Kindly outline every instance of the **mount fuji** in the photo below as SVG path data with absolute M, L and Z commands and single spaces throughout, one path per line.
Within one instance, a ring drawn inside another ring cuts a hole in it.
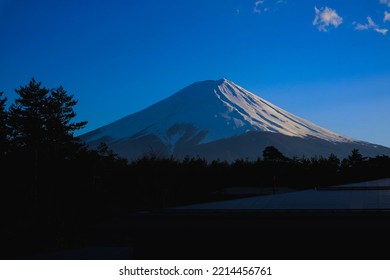
M 203 81 L 194 83 L 163 100 L 143 110 L 125 117 L 112 123 L 80 136 L 83 141 L 91 148 L 95 148 L 102 142 L 106 143 L 113 151 L 130 160 L 136 159 L 145 155 L 152 154 L 159 156 L 173 156 L 179 158 L 187 156 L 199 156 L 209 160 L 217 159 L 231 161 L 238 159 L 246 159 L 253 160 L 261 156 L 265 146 L 274 146 L 287 156 L 328 156 L 332 153 L 342 158 L 350 154 L 352 149 L 359 149 L 364 156 L 390 155 L 390 148 L 361 141 L 346 137 L 321 127 L 288 112 L 257 96 L 231 81 L 224 79 Z

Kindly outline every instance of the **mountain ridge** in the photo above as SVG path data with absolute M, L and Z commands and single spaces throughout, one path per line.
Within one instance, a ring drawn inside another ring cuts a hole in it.
M 130 159 L 134 159 L 146 153 L 155 152 L 160 153 L 165 156 L 170 155 L 181 157 L 206 145 L 232 138 L 238 139 L 245 136 L 249 132 L 267 133 L 267 139 L 276 138 L 283 138 L 286 144 L 290 138 L 293 143 L 300 139 L 313 143 L 318 140 L 325 141 L 329 144 L 326 152 L 332 151 L 331 146 L 335 145 L 335 154 L 345 154 L 338 151 L 341 144 L 345 146 L 352 145 L 368 151 L 371 156 L 376 153 L 389 152 L 386 147 L 376 145 L 346 137 L 319 126 L 284 110 L 227 79 L 223 78 L 218 80 L 207 80 L 193 83 L 170 96 L 140 111 L 125 117 L 81 136 L 82 140 L 92 147 L 101 142 L 106 142 L 115 152 Z M 254 149 L 253 153 L 258 156 L 262 155 L 256 144 L 253 144 Z M 306 155 L 303 147 L 296 151 L 296 155 Z M 269 145 L 279 146 L 277 141 L 268 140 Z M 201 156 L 209 159 L 208 152 L 202 152 Z M 225 156 L 219 154 L 219 159 L 232 158 Z M 232 143 L 231 149 L 241 150 Z M 323 155 L 324 150 L 318 149 L 318 155 Z M 286 153 L 290 154 L 289 149 L 284 149 Z M 287 137 L 275 137 L 279 134 Z M 315 151 L 315 146 L 310 149 Z

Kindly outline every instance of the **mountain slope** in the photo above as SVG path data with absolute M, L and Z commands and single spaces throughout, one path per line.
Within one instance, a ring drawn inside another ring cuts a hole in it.
M 327 130 L 288 112 L 253 94 L 232 82 L 225 79 L 214 81 L 210 80 L 195 83 L 183 89 L 171 96 L 139 112 L 130 115 L 103 127 L 81 136 L 82 139 L 92 147 L 101 142 L 106 142 L 114 151 L 127 158 L 134 159 L 148 153 L 154 153 L 165 156 L 170 155 L 182 157 L 188 154 L 194 156 L 198 155 L 210 159 L 222 159 L 233 160 L 237 158 L 256 158 L 261 155 L 263 148 L 268 145 L 273 145 L 288 155 L 328 155 L 332 152 L 341 156 L 350 153 L 351 147 L 363 149 L 371 155 L 390 153 L 390 149 L 352 139 Z M 252 144 L 246 143 L 245 138 L 252 138 Z M 244 141 L 248 146 L 242 147 Z

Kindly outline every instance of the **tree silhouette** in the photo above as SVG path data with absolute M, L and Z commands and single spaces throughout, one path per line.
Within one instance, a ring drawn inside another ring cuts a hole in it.
M 27 152 L 30 152 L 34 162 L 38 161 L 43 143 L 44 135 L 46 131 L 45 126 L 45 112 L 47 105 L 47 98 L 50 91 L 46 88 L 41 86 L 41 82 L 36 82 L 33 77 L 27 86 L 20 86 L 20 88 L 15 90 L 19 97 L 15 101 L 11 106 L 9 112 L 9 118 L 10 136 L 15 148 L 22 149 Z
M 105 142 L 100 142 L 96 149 L 99 156 L 111 158 L 114 158 L 118 156 L 117 154 L 113 152 Z
M 7 128 L 7 123 L 8 115 L 5 107 L 6 105 L 7 98 L 2 98 L 3 92 L 0 92 L 0 160 L 2 160 L 5 156 L 7 152 L 8 148 L 8 143 L 7 134 L 8 129 Z
M 332 154 L 329 155 L 328 159 L 328 163 L 329 165 L 334 167 L 336 171 L 337 171 L 340 166 L 341 161 L 340 160 L 336 155 L 332 153 Z
M 273 146 L 268 146 L 264 149 L 263 154 L 263 159 L 266 163 L 271 164 L 272 179 L 273 193 L 276 193 L 279 176 L 278 171 L 278 165 L 283 162 L 287 162 L 287 157 L 284 156 L 278 149 Z
M 73 161 L 73 165 L 68 162 L 78 157 L 77 153 L 83 146 L 74 135 L 75 131 L 85 126 L 86 122 L 71 122 L 76 115 L 73 108 L 77 103 L 73 96 L 68 94 L 62 86 L 54 89 L 44 87 L 32 77 L 28 85 L 15 90 L 18 96 L 10 107 L 8 114 L 8 123 L 11 153 L 13 154 L 10 163 L 14 165 L 8 169 L 13 173 L 15 184 L 23 185 L 25 189 L 25 194 L 31 204 L 31 212 L 33 217 L 38 217 L 37 211 L 45 209 L 60 197 L 59 190 L 59 185 L 63 185 L 68 178 L 76 178 L 77 171 L 72 166 L 78 161 Z M 57 188 L 51 188 L 54 184 Z
M 268 146 L 264 149 L 263 153 L 263 157 L 264 161 L 284 161 L 287 159 L 278 149 L 273 146 Z
M 348 156 L 348 162 L 351 167 L 358 167 L 362 165 L 362 163 L 367 159 L 360 153 L 359 149 L 353 149 L 350 156 Z
M 19 181 L 21 185 L 24 180 L 25 186 L 24 195 L 28 197 L 29 209 L 25 210 L 32 214 L 33 220 L 36 220 L 39 202 L 39 194 L 41 190 L 41 174 L 44 170 L 41 165 L 45 145 L 44 141 L 45 135 L 45 113 L 49 91 L 47 88 L 41 86 L 41 82 L 36 82 L 33 77 L 27 86 L 20 86 L 20 88 L 15 90 L 18 96 L 12 105 L 10 106 L 8 124 L 11 144 L 11 149 L 14 156 L 13 161 L 15 164 L 13 170 L 13 177 L 22 172 L 23 176 L 15 177 Z
M 87 122 L 71 122 L 76 115 L 73 108 L 77 103 L 73 96 L 68 94 L 62 86 L 51 90 L 41 86 L 41 82 L 36 82 L 33 77 L 27 86 L 22 86 L 15 91 L 19 96 L 11 106 L 9 112 L 9 123 L 11 139 L 16 149 L 20 150 L 31 156 L 29 158 L 36 164 L 40 161 L 43 153 L 45 153 L 45 158 L 52 157 L 57 158 L 60 154 L 64 155 L 69 152 L 72 147 L 76 145 L 78 139 L 73 136 L 75 131 L 85 126 Z
M 45 110 L 46 118 L 46 131 L 45 135 L 47 139 L 43 140 L 48 143 L 49 152 L 54 158 L 58 158 L 61 154 L 63 156 L 68 153 L 74 152 L 75 148 L 79 147 L 78 139 L 74 137 L 74 132 L 84 127 L 87 123 L 86 121 L 78 122 L 72 122 L 72 120 L 76 115 L 76 114 L 73 108 L 77 103 L 78 101 L 74 99 L 74 95 L 68 94 L 62 86 L 56 88 L 51 90 L 47 99 L 46 112 Z

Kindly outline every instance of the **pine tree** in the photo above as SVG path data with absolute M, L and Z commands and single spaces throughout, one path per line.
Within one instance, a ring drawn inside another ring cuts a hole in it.
M 360 152 L 359 149 L 353 149 L 350 156 L 348 156 L 348 161 L 350 166 L 352 167 L 356 167 L 361 166 L 366 159 Z
M 264 161 L 278 162 L 279 161 L 286 161 L 287 159 L 278 149 L 273 146 L 268 146 L 264 149 L 263 153 L 263 157 Z
M 339 170 L 341 162 L 340 160 L 335 154 L 331 153 L 328 158 L 327 161 L 328 166 L 335 172 L 337 172 Z
M 77 138 L 74 136 L 74 132 L 84 127 L 87 123 L 86 121 L 78 122 L 72 122 L 72 119 L 75 118 L 76 114 L 73 108 L 77 103 L 78 101 L 74 99 L 74 95 L 68 94 L 62 86 L 60 86 L 50 91 L 50 95 L 47 100 L 46 115 L 47 115 L 46 124 L 46 137 L 45 142 L 47 142 L 48 146 L 51 150 L 50 152 L 55 154 L 56 157 L 62 154 L 70 153 L 72 149 L 78 146 Z
M 46 104 L 46 99 L 49 92 L 46 88 L 41 88 L 41 83 L 37 83 L 34 78 L 33 78 L 27 86 L 20 86 L 20 88 L 15 90 L 15 91 L 19 96 L 11 106 L 9 111 L 10 119 L 11 138 L 15 145 L 20 148 L 25 147 L 31 147 L 39 143 L 40 138 L 39 136 L 43 134 L 44 120 L 44 108 Z
M 68 173 L 76 171 L 62 160 L 69 157 L 75 159 L 76 151 L 82 146 L 73 135 L 76 130 L 83 127 L 87 122 L 71 122 L 76 115 L 73 108 L 78 102 L 61 87 L 50 90 L 43 86 L 33 78 L 28 85 L 15 90 L 18 97 L 9 109 L 9 120 L 8 124 L 12 146 L 15 175 L 23 174 L 19 178 L 25 188 L 26 196 L 31 203 L 29 210 L 34 220 L 39 217 L 39 211 L 46 211 L 50 205 L 60 197 L 57 192 L 59 188 L 50 188 L 54 185 L 58 185 L 62 183 L 59 178 L 63 179 L 75 175 Z
M 73 136 L 75 131 L 85 126 L 87 122 L 71 122 L 76 115 L 73 108 L 77 103 L 73 95 L 69 95 L 62 86 L 50 90 L 41 86 L 41 82 L 36 82 L 34 77 L 27 86 L 21 86 L 16 92 L 19 96 L 11 106 L 9 113 L 10 119 L 9 123 L 11 139 L 14 145 L 14 148 L 30 156 L 36 164 L 39 160 L 43 160 L 50 164 L 51 160 L 60 156 L 64 156 L 78 145 L 77 138 Z
M 43 140 L 45 136 L 46 128 L 46 116 L 45 112 L 47 105 L 47 100 L 49 92 L 47 88 L 41 86 L 41 82 L 36 82 L 33 77 L 27 86 L 20 86 L 20 88 L 15 90 L 19 97 L 15 101 L 11 106 L 9 112 L 9 119 L 10 137 L 15 149 L 26 154 L 27 158 L 33 161 L 36 165 L 39 160 L 42 148 L 44 144 Z
M 8 124 L 10 136 L 11 149 L 13 153 L 13 159 L 15 163 L 14 173 L 10 176 L 24 175 L 16 178 L 29 184 L 24 186 L 25 195 L 31 204 L 26 210 L 30 212 L 34 221 L 38 215 L 38 211 L 42 194 L 42 174 L 47 171 L 42 167 L 43 155 L 45 144 L 43 140 L 45 137 L 46 113 L 45 115 L 49 90 L 41 86 L 41 82 L 36 82 L 33 77 L 27 86 L 20 86 L 20 88 L 15 90 L 18 96 L 15 101 L 10 107 L 9 112 L 9 120 Z M 18 168 L 17 172 L 15 168 Z
M 7 123 L 8 115 L 5 107 L 6 105 L 7 98 L 2 98 L 4 92 L 0 92 L 0 159 L 4 158 L 8 150 L 8 135 L 7 131 L 8 131 L 7 127 Z

